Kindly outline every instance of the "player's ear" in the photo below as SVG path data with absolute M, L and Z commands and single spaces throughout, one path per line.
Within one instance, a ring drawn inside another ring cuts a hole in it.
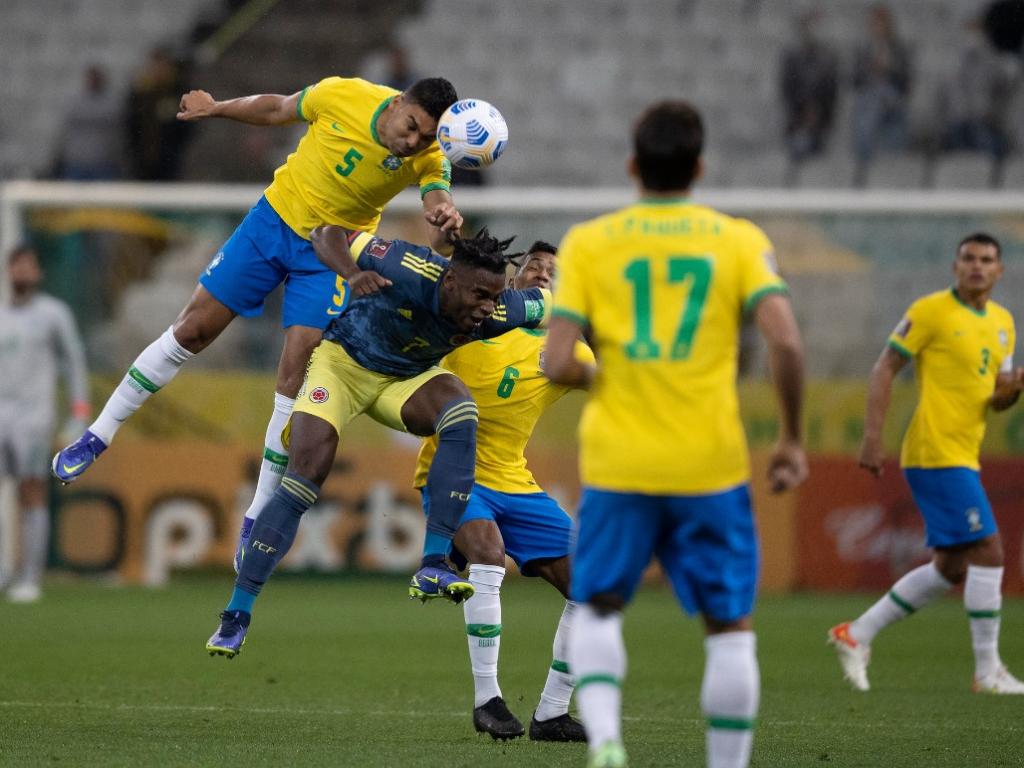
M 640 178 L 637 160 L 635 154 L 632 154 L 628 157 L 626 170 L 630 178 L 637 180 Z
M 699 155 L 695 161 L 693 178 L 691 182 L 691 185 L 702 178 L 705 172 L 704 155 Z

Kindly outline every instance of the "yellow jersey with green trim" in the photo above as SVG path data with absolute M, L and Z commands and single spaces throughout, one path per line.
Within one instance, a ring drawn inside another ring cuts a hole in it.
M 963 467 L 979 469 L 979 456 L 989 402 L 999 373 L 1011 370 L 1015 336 L 1013 317 L 1005 308 L 990 300 L 982 312 L 961 301 L 954 288 L 921 297 L 910 306 L 888 340 L 890 347 L 914 362 L 918 401 L 901 449 L 901 466 L 922 468 Z
M 329 77 L 303 90 L 297 105 L 298 116 L 310 125 L 295 150 L 275 172 L 274 180 L 265 191 L 266 199 L 292 230 L 305 239 L 316 225 L 331 224 L 372 233 L 377 228 L 384 206 L 407 186 L 418 184 L 422 196 L 432 189 L 450 190 L 451 167 L 436 141 L 420 153 L 404 158 L 397 157 L 381 144 L 376 129 L 376 122 L 381 112 L 400 91 L 355 78 Z
M 528 468 L 524 453 L 526 445 L 542 413 L 571 389 L 554 384 L 542 375 L 541 364 L 546 334 L 544 330 L 516 329 L 500 336 L 471 343 L 458 348 L 444 358 L 439 365 L 455 374 L 466 384 L 479 408 L 476 462 L 476 482 L 495 491 L 520 494 L 536 493 L 542 491 Z M 414 487 L 423 487 L 437 447 L 435 436 L 423 441 L 414 478 Z M 585 343 L 576 342 L 577 359 L 592 363 L 595 355 Z
M 767 293 L 787 290 L 776 272 L 771 242 L 756 225 L 686 201 L 657 199 L 640 203 L 572 227 L 559 250 L 559 277 L 552 312 L 589 327 L 599 367 L 579 425 L 581 480 L 588 488 L 659 495 L 718 493 L 749 480 L 749 458 L 740 417 L 736 384 L 739 337 L 742 318 Z

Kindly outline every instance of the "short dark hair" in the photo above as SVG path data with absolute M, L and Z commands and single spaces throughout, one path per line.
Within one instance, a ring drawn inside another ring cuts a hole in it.
M 507 249 L 515 238 L 514 236 L 504 240 L 499 240 L 489 234 L 488 227 L 484 227 L 471 238 L 462 238 L 455 240 L 451 260 L 454 265 L 462 265 L 472 268 L 480 268 L 495 273 L 504 273 L 509 263 L 523 253 L 506 253 Z
M 448 80 L 438 77 L 422 79 L 411 85 L 405 93 L 407 99 L 423 108 L 426 113 L 436 120 L 453 104 L 459 99 L 454 87 Z
M 557 247 L 545 241 L 537 240 L 529 248 L 526 253 L 528 255 L 538 252 L 544 252 L 556 255 L 558 250 Z
M 689 189 L 696 175 L 697 162 L 702 152 L 704 137 L 703 123 L 699 112 L 686 101 L 675 100 L 659 102 L 649 107 L 641 116 L 634 127 L 633 136 L 634 149 L 639 176 L 644 188 L 654 191 L 668 191 Z
M 995 247 L 997 258 L 1001 259 L 1001 243 L 993 236 L 983 232 L 975 232 L 968 235 L 961 240 L 957 246 L 956 253 L 958 254 L 964 245 L 971 243 L 976 243 Z
M 13 263 L 16 259 L 29 254 L 38 255 L 35 248 L 31 243 L 25 242 L 17 244 L 8 252 L 7 261 L 8 264 Z

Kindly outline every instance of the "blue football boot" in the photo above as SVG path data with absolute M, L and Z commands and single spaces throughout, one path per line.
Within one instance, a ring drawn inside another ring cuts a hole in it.
M 57 453 L 54 457 L 51 464 L 52 474 L 66 485 L 72 482 L 85 472 L 107 447 L 102 440 L 87 429 L 84 434 L 77 440 Z
M 222 655 L 230 659 L 239 654 L 251 621 L 251 615 L 244 611 L 225 611 L 220 614 L 221 622 L 220 626 L 207 642 L 206 649 L 211 655 Z
M 410 598 L 418 598 L 424 603 L 428 600 L 443 598 L 457 604 L 471 597 L 475 591 L 473 585 L 467 580 L 460 576 L 446 565 L 422 567 L 415 573 L 410 582 L 409 591 Z
M 252 528 L 255 521 L 251 518 L 246 517 L 243 520 L 233 560 L 233 566 L 236 574 L 240 573 L 240 571 L 245 552 L 249 542 Z

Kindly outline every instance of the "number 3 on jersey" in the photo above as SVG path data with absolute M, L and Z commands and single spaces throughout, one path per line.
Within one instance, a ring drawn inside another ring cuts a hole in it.
M 672 360 L 686 360 L 690 355 L 695 334 L 700 321 L 707 295 L 712 274 L 711 262 L 706 258 L 690 256 L 674 256 L 667 260 L 669 283 L 688 283 L 688 293 L 668 357 Z M 633 339 L 625 345 L 626 356 L 634 360 L 653 360 L 663 358 L 662 344 L 653 337 L 653 320 L 656 310 L 652 298 L 653 290 L 650 259 L 638 258 L 629 263 L 623 273 L 625 278 L 633 284 L 635 329 Z

